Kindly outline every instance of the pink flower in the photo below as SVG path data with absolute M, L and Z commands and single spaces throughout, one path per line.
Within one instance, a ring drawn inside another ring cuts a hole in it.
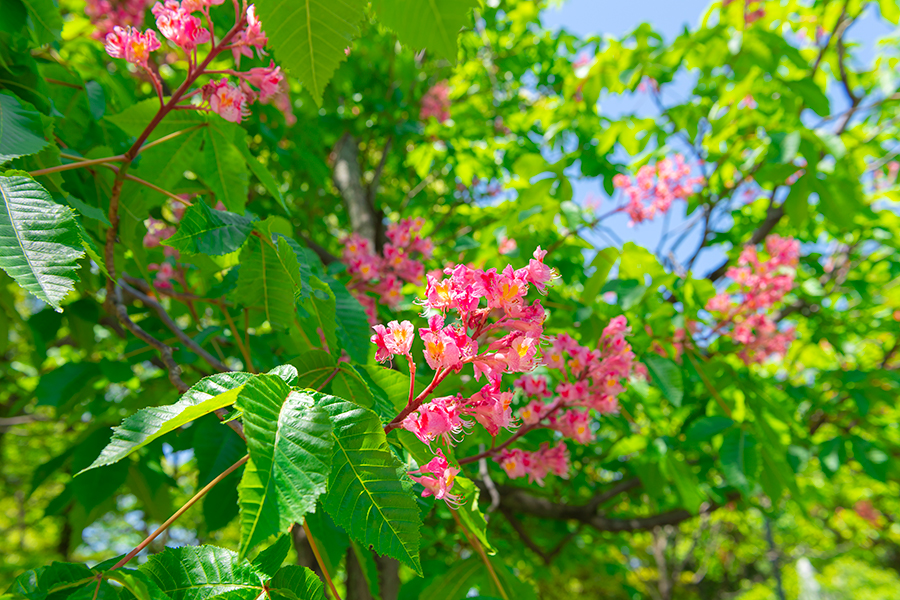
M 117 26 L 106 36 L 105 45 L 106 52 L 113 58 L 121 58 L 133 64 L 146 68 L 150 53 L 158 49 L 160 44 L 154 31 L 148 30 L 143 33 L 133 27 L 124 28 Z
M 161 246 L 161 241 L 167 239 L 176 233 L 175 227 L 169 225 L 163 221 L 150 217 L 145 222 L 147 232 L 143 239 L 143 245 L 147 248 L 155 248 Z
M 400 323 L 397 321 L 391 321 L 388 325 L 389 332 L 384 337 L 384 342 L 387 349 L 394 355 L 409 355 L 412 343 L 415 337 L 413 324 L 407 320 Z
M 157 26 L 163 36 L 172 41 L 182 49 L 189 52 L 201 45 L 210 41 L 210 32 L 202 26 L 200 19 L 192 15 L 175 0 L 167 0 L 164 4 L 157 2 L 150 11 L 156 18 Z
M 509 477 L 514 479 L 525 476 L 528 472 L 528 468 L 530 465 L 530 455 L 519 449 L 504 449 L 500 455 L 499 460 L 500 465 L 505 471 Z
M 496 436 L 501 428 L 510 428 L 514 426 L 514 418 L 510 409 L 512 393 L 508 392 L 500 392 L 494 385 L 489 384 L 471 398 L 465 409 L 466 414 L 473 416 L 492 436 Z
M 445 80 L 436 84 L 426 92 L 422 99 L 420 113 L 420 121 L 426 121 L 433 116 L 440 124 L 450 119 L 449 109 L 450 105 L 449 95 L 450 91 L 449 85 Z
M 417 410 L 406 417 L 401 423 L 401 427 L 413 433 L 421 441 L 429 446 L 435 440 L 440 437 L 448 445 L 455 441 L 455 436 L 472 424 L 462 418 L 462 405 L 464 400 L 460 394 L 456 397 L 440 397 L 420 406 Z
M 383 325 L 377 324 L 372 327 L 375 332 L 370 339 L 376 346 L 377 349 L 375 357 L 376 361 L 381 362 L 390 358 L 391 358 L 392 354 L 386 343 L 386 337 L 389 333 Z
M 518 414 L 525 425 L 533 425 L 539 423 L 545 416 L 547 409 L 547 405 L 543 402 L 539 400 L 533 400 L 524 407 L 519 410 Z
M 258 55 L 264 55 L 265 53 L 263 49 L 267 43 L 267 37 L 261 28 L 261 24 L 255 13 L 255 5 L 251 5 L 247 8 L 246 19 L 246 27 L 237 33 L 231 46 L 234 60 L 236 65 L 240 65 L 241 56 L 253 57 L 253 52 L 251 49 L 256 49 Z
M 147 266 L 150 271 L 157 271 L 154 281 L 154 287 L 161 289 L 170 289 L 173 287 L 172 282 L 177 276 L 174 266 L 169 262 L 164 262 L 160 264 L 152 263 Z
M 247 102 L 243 91 L 238 87 L 230 83 L 226 79 L 222 79 L 217 82 L 211 82 L 203 86 L 203 96 L 213 111 L 228 121 L 236 123 L 240 123 L 243 117 L 248 115 Z
M 450 493 L 456 476 L 460 470 L 450 466 L 441 449 L 437 449 L 435 457 L 425 465 L 416 470 L 409 471 L 410 478 L 426 487 L 421 497 L 433 496 L 437 499 L 441 499 L 452 505 L 458 505 L 462 497 Z M 421 473 L 423 476 L 415 476 L 414 473 Z M 431 476 L 423 475 L 430 472 Z
M 275 65 L 273 61 L 268 67 L 259 67 L 250 69 L 248 73 L 245 77 L 248 82 L 260 90 L 259 100 L 263 102 L 267 102 L 280 91 L 281 85 L 284 80 L 284 76 L 279 67 Z
M 508 254 L 514 252 L 517 248 L 517 244 L 515 239 L 508 238 L 505 236 L 500 236 L 498 243 L 498 253 L 502 255 Z

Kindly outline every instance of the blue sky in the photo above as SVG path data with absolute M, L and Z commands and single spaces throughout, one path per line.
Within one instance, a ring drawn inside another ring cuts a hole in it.
M 643 22 L 648 22 L 668 40 L 678 35 L 685 27 L 696 28 L 710 4 L 708 0 L 568 0 L 559 6 L 546 9 L 542 16 L 543 24 L 549 28 L 564 28 L 573 33 L 583 36 L 598 34 L 621 37 Z M 633 241 L 652 250 L 656 247 L 663 230 L 663 220 L 658 218 L 652 222 L 630 227 L 626 215 L 617 215 L 606 222 L 619 240 L 604 234 L 590 234 L 585 238 L 599 247 Z M 892 28 L 881 20 L 874 11 L 870 11 L 847 32 L 846 38 L 861 45 L 860 57 L 867 63 L 874 59 L 876 40 L 893 32 Z M 646 114 L 657 114 L 650 101 L 641 95 L 626 97 L 600 98 L 600 112 L 613 116 L 625 112 L 639 111 Z M 597 180 L 573 181 L 575 200 L 580 203 L 590 195 L 606 198 Z M 699 275 L 719 265 L 724 256 L 719 250 L 703 250 L 694 267 L 694 271 Z M 693 254 L 699 242 L 699 231 L 686 240 L 675 254 L 682 261 Z M 684 203 L 674 203 L 670 213 L 670 229 L 685 226 Z M 683 97 L 691 90 L 687 81 L 682 84 L 675 82 L 664 91 L 663 98 Z M 836 93 L 832 98 L 834 107 L 839 110 L 847 101 Z

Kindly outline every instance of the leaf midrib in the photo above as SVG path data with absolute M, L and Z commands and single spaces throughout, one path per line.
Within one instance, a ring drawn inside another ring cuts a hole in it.
M 347 463 L 353 472 L 356 478 L 360 483 L 370 500 L 372 505 L 376 508 L 384 521 L 388 525 L 395 537 L 399 540 L 407 555 L 412 559 L 406 544 L 399 532 L 395 529 L 391 520 L 387 518 L 379 505 L 375 500 L 373 494 L 371 493 L 350 459 L 348 452 L 340 442 L 340 438 L 335 434 L 333 434 L 336 444 L 342 452 Z M 378 465 L 384 468 L 389 468 L 385 465 Z
M 25 250 L 22 238 L 13 218 L 10 208 L 9 198 L 6 184 L 0 182 L 0 191 L 3 195 L 4 205 L 11 229 L 15 232 L 16 239 L 21 250 L 21 255 L 25 260 L 34 279 L 36 281 L 45 297 L 45 298 L 50 299 L 46 289 L 37 274 L 30 258 Z M 8 183 L 12 178 L 7 178 Z

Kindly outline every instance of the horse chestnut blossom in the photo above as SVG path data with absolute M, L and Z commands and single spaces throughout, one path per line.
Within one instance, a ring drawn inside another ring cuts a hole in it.
M 675 154 L 674 159 L 666 158 L 653 165 L 645 165 L 640 168 L 634 178 L 620 173 L 613 178 L 614 186 L 627 197 L 628 202 L 622 209 L 630 215 L 632 225 L 653 219 L 657 213 L 663 214 L 667 212 L 674 200 L 687 198 L 695 192 L 695 186 L 704 185 L 705 179 L 699 176 L 691 177 L 691 169 L 681 154 Z
M 504 449 L 500 455 L 499 462 L 501 466 L 510 478 L 519 478 L 527 475 L 530 483 L 537 483 L 542 486 L 547 475 L 552 473 L 567 480 L 570 468 L 569 455 L 565 443 L 561 442 L 552 447 L 545 441 L 537 451 L 531 452 L 519 449 Z
M 223 75 L 237 78 L 236 82 L 224 77 L 207 83 L 198 90 L 184 94 L 174 101 L 200 93 L 203 104 L 182 104 L 176 108 L 212 111 L 230 122 L 238 123 L 249 114 L 249 106 L 257 101 L 274 104 L 284 114 L 287 124 L 295 122 L 283 74 L 273 61 L 267 67 L 255 67 L 243 72 L 230 69 L 212 71 L 205 68 L 213 58 L 230 49 L 237 67 L 242 57 L 264 56 L 267 37 L 252 5 L 235 3 L 235 27 L 217 41 L 210 16 L 210 6 L 223 4 L 224 0 L 167 0 L 154 4 L 151 10 L 160 34 L 183 52 L 188 62 L 187 81 L 192 83 L 201 75 Z M 152 29 L 142 32 L 129 23 L 140 24 L 141 20 L 129 18 L 121 22 L 129 24 L 112 26 L 104 38 L 107 53 L 114 58 L 121 58 L 145 70 L 156 90 L 162 104 L 164 101 L 162 84 L 148 62 L 153 51 L 160 49 L 161 45 Z M 209 53 L 202 59 L 197 49 L 210 43 Z M 89 5 L 90 10 L 98 9 L 105 0 Z M 128 5 L 137 7 L 139 3 L 133 2 Z M 172 108 L 164 104 L 164 111 Z
M 557 274 L 543 263 L 546 252 L 538 247 L 528 265 L 519 269 L 508 266 L 501 271 L 493 268 L 485 270 L 459 265 L 444 270 L 443 277 L 428 275 L 425 298 L 421 302 L 431 315 L 427 327 L 419 328 L 418 335 L 424 345 L 424 359 L 434 371 L 432 382 L 416 397 L 412 386 L 407 407 L 386 426 L 386 431 L 402 427 L 430 446 L 439 437 L 446 445 L 452 445 L 477 422 L 495 437 L 501 429 L 513 429 L 518 425 L 511 409 L 513 391 L 502 387 L 503 373 L 526 373 L 534 368 L 539 345 L 542 339 L 545 313 L 538 298 L 528 304 L 526 297 L 532 287 L 543 292 Z M 385 326 L 375 325 L 371 340 L 377 347 L 376 360 L 385 361 L 396 355 L 407 356 L 414 386 L 416 364 L 410 353 L 412 345 L 412 323 L 394 321 Z M 468 399 L 460 395 L 428 399 L 438 385 L 451 373 L 458 373 L 471 364 L 476 381 L 485 376 L 486 384 Z M 442 464 L 443 454 L 439 449 L 437 458 L 421 469 L 426 471 Z M 392 239 L 398 246 L 408 242 L 401 230 Z M 448 494 L 452 483 L 452 475 L 446 488 L 437 491 Z
M 598 347 L 593 350 L 580 345 L 570 336 L 564 333 L 555 338 L 548 349 L 543 352 L 544 366 L 556 371 L 554 378 L 558 382 L 552 394 L 547 378 L 540 376 L 525 376 L 514 382 L 528 402 L 517 412 L 524 425 L 517 433 L 519 437 L 531 429 L 546 428 L 558 431 L 565 437 L 581 444 L 591 443 L 596 438 L 591 425 L 591 411 L 600 416 L 619 413 L 617 396 L 625 390 L 622 381 L 636 375 L 646 377 L 643 365 L 635 362 L 636 357 L 625 338 L 630 332 L 626 317 L 619 316 L 612 319 L 602 332 Z M 497 460 L 510 478 L 526 477 L 541 484 L 548 473 L 567 476 L 568 454 L 564 443 L 560 442 L 556 447 L 532 452 L 501 446 L 502 451 Z
M 450 493 L 455 477 L 459 473 L 459 469 L 450 466 L 441 449 L 437 449 L 435 457 L 419 469 L 408 472 L 411 478 L 425 487 L 421 497 L 433 496 L 439 500 L 444 500 L 451 506 L 459 505 L 461 498 Z M 421 476 L 415 476 L 414 473 L 421 473 Z M 424 475 L 428 472 L 432 475 Z
M 707 302 L 706 308 L 718 321 L 713 331 L 725 335 L 744 347 L 738 355 L 748 364 L 762 362 L 772 355 L 783 355 L 795 335 L 793 329 L 779 330 L 776 323 L 765 313 L 793 289 L 796 268 L 799 261 L 799 241 L 770 234 L 765 241 L 765 249 L 769 256 L 768 260 L 760 260 L 755 246 L 747 246 L 740 255 L 739 266 L 729 268 L 726 274 L 738 287 L 733 293 L 719 293 Z
M 377 322 L 376 299 L 391 308 L 395 307 L 403 300 L 402 289 L 404 282 L 420 285 L 424 280 L 424 266 L 421 261 L 431 258 L 433 247 L 432 239 L 420 235 L 424 219 L 404 219 L 387 227 L 386 232 L 388 243 L 384 244 L 381 257 L 375 253 L 370 241 L 355 233 L 344 239 L 343 261 L 347 266 L 351 279 L 347 287 L 363 306 L 371 324 Z
M 123 59 L 147 70 L 150 53 L 160 48 L 160 44 L 154 31 L 148 30 L 143 33 L 131 26 L 123 27 L 116 26 L 105 38 L 105 50 L 111 57 Z
M 420 112 L 420 121 L 428 121 L 429 118 L 434 117 L 439 123 L 443 123 L 451 118 L 449 112 L 450 102 L 449 97 L 450 89 L 449 84 L 445 81 L 441 81 L 430 88 L 422 98 Z
M 96 28 L 92 35 L 95 39 L 104 40 L 108 34 L 114 32 L 116 28 L 125 29 L 130 27 L 139 28 L 143 25 L 146 9 L 154 0 L 88 0 L 85 9 L 85 13 L 89 18 Z

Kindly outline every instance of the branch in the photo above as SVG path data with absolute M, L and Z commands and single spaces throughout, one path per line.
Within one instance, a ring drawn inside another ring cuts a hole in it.
M 119 284 L 124 290 L 137 299 L 156 312 L 158 316 L 169 329 L 192 351 L 201 357 L 212 367 L 220 372 L 227 372 L 231 370 L 224 364 L 204 349 L 181 329 L 158 302 L 127 284 L 123 279 L 119 279 Z
M 775 206 L 773 200 L 768 208 L 766 217 L 759 227 L 754 231 L 746 245 L 756 245 L 766 238 L 772 231 L 784 215 L 785 213 L 783 205 Z M 716 269 L 707 275 L 707 279 L 714 282 L 723 277 L 728 269 L 729 261 L 727 260 Z M 775 193 L 780 186 L 776 186 L 772 193 L 772 199 L 774 200 Z
M 543 518 L 558 520 L 574 520 L 588 525 L 601 532 L 626 532 L 650 530 L 658 526 L 678 524 L 697 516 L 684 509 L 679 509 L 645 517 L 623 518 L 612 518 L 596 514 L 596 508 L 592 505 L 593 501 L 585 505 L 571 505 L 553 502 L 545 498 L 534 496 L 524 489 L 512 486 L 497 486 L 501 496 L 500 511 L 508 510 Z M 709 513 L 719 507 L 712 504 L 702 508 L 700 514 Z M 485 492 L 484 483 L 476 480 L 475 483 Z M 637 483 L 629 485 L 637 488 Z
M 380 161 L 374 172 L 373 178 L 368 188 L 367 198 L 370 206 L 374 206 L 374 201 L 378 186 L 390 152 L 393 140 L 392 136 L 389 136 L 386 141 Z
M 341 262 L 341 259 L 331 253 L 322 246 L 318 244 L 308 237 L 301 234 L 301 237 L 309 249 L 313 251 L 319 258 L 325 266 L 327 266 L 332 263 Z

